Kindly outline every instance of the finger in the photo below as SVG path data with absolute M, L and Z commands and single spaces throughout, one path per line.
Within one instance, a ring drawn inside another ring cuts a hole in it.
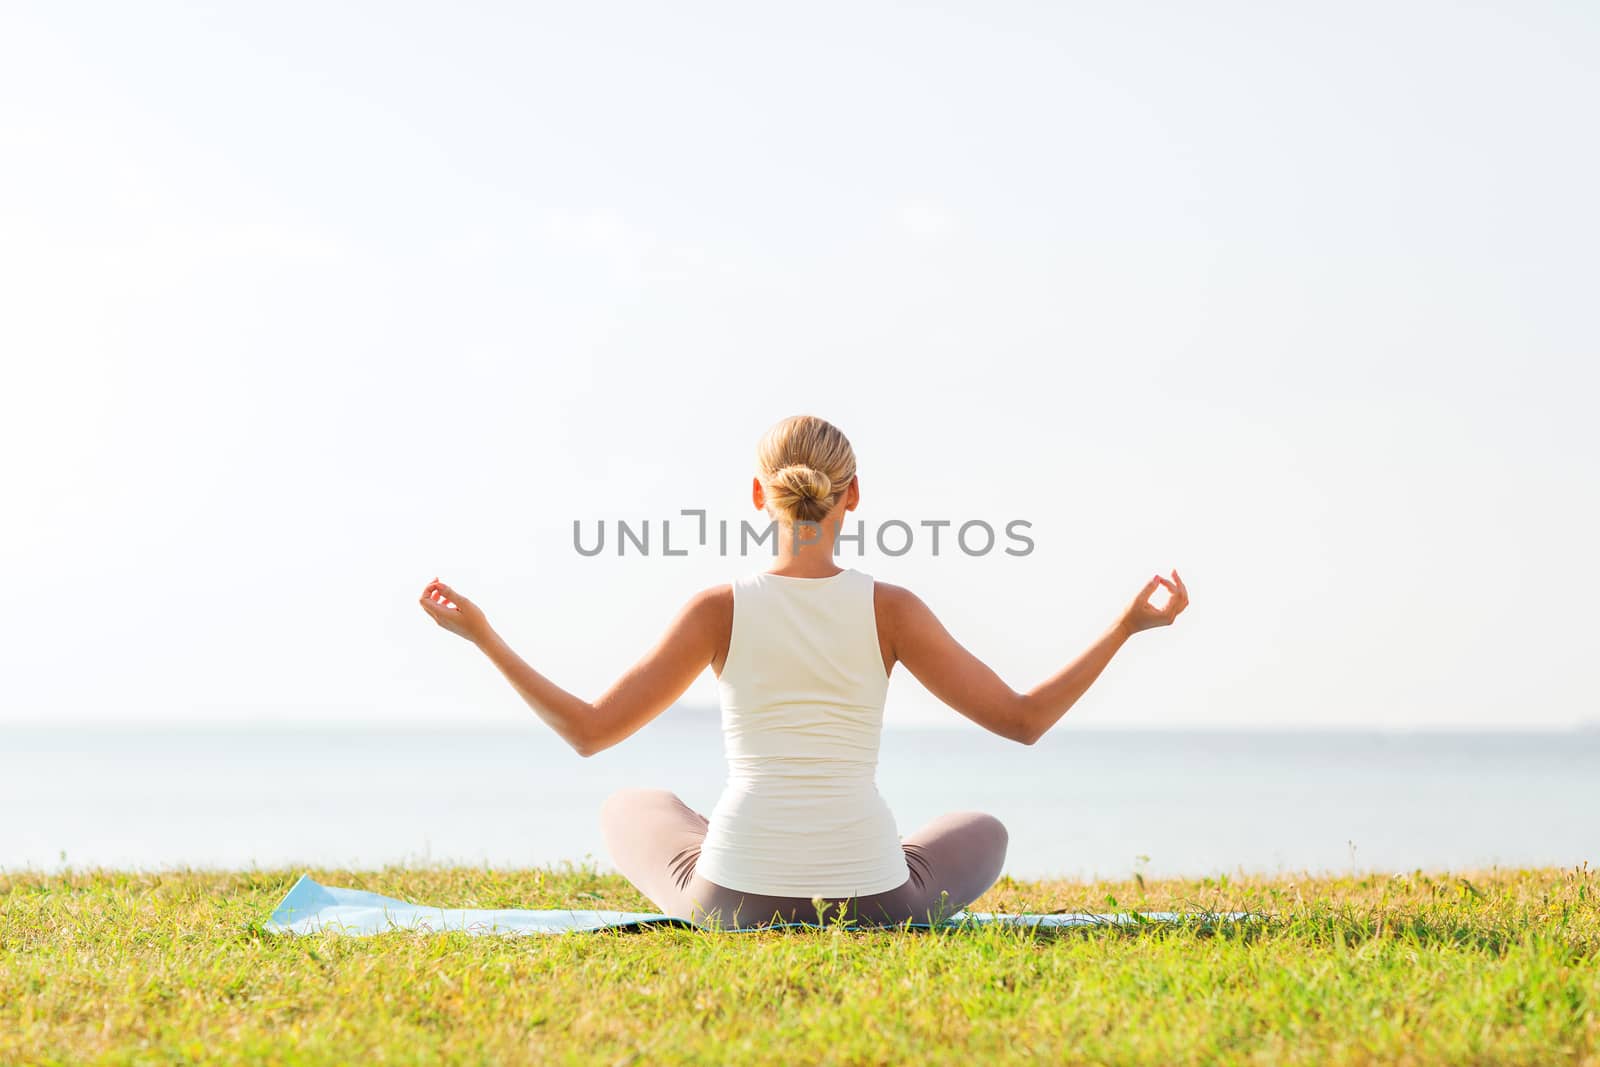
M 1177 588 L 1174 584 L 1166 579 L 1158 576 L 1153 580 L 1170 591 L 1176 594 Z
M 1141 601 L 1147 601 L 1159 586 L 1161 580 L 1158 576 L 1153 576 L 1146 584 L 1137 598 Z

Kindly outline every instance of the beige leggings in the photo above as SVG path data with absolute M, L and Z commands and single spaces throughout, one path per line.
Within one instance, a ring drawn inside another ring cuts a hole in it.
M 627 879 L 665 914 L 699 923 L 745 928 L 779 922 L 818 922 L 818 908 L 812 898 L 784 897 L 739 892 L 708 882 L 695 870 L 709 821 L 668 790 L 623 788 L 606 799 L 600 818 L 612 860 Z M 822 922 L 840 919 L 860 925 L 897 925 L 904 922 L 935 922 L 971 904 L 997 880 L 1001 870 L 1009 837 L 1001 821 L 980 812 L 959 812 L 938 817 L 902 841 L 911 877 L 897 889 L 855 898 L 825 898 Z

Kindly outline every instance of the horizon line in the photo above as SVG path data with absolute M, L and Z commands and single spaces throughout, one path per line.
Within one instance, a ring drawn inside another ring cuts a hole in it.
M 446 733 L 552 733 L 546 725 L 536 721 L 500 722 L 489 718 L 451 721 L 420 719 L 334 718 L 125 718 L 62 717 L 0 720 L 0 730 L 61 731 L 92 729 L 120 732 L 180 731 L 185 732 L 230 732 L 253 731 L 290 733 L 345 732 Z M 1554 735 L 1600 733 L 1600 719 L 1546 724 L 1483 724 L 1456 722 L 1397 725 L 1331 723 L 1321 722 L 1264 725 L 1222 722 L 1177 724 L 1159 723 L 1071 723 L 1071 732 L 1106 734 L 1498 734 L 1533 734 Z M 954 720 L 885 721 L 884 733 L 986 731 L 973 722 Z M 709 726 L 719 715 L 717 708 L 687 707 L 673 709 L 642 727 L 641 732 L 655 726 Z M 1059 722 L 1050 734 L 1063 733 Z

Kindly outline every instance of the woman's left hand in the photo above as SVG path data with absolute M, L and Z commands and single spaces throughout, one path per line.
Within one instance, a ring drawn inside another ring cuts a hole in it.
M 1125 611 L 1118 625 L 1129 635 L 1156 627 L 1171 625 L 1189 603 L 1187 590 L 1177 571 L 1173 569 L 1170 580 L 1159 575 L 1154 575 Z M 1171 594 L 1168 602 L 1161 608 L 1154 607 L 1148 600 L 1159 588 L 1164 588 Z
M 485 613 L 473 603 L 436 578 L 426 586 L 419 601 L 427 614 L 443 628 L 476 644 L 482 641 L 491 631 Z

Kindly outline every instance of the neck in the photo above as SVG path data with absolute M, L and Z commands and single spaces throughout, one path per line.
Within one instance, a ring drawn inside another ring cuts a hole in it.
M 829 577 L 844 570 L 834 561 L 834 547 L 838 532 L 838 524 L 825 519 L 815 524 L 791 524 L 781 522 L 777 524 L 778 552 L 768 573 L 789 577 Z

